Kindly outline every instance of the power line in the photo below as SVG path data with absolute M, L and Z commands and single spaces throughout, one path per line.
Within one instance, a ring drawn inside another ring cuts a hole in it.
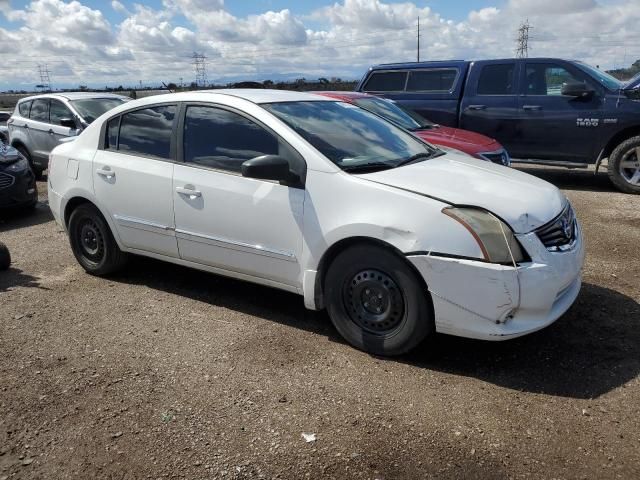
M 516 40 L 517 44 L 516 53 L 516 58 L 527 58 L 528 54 L 529 32 L 533 27 L 530 26 L 528 18 L 520 26 L 518 30 L 518 36 Z

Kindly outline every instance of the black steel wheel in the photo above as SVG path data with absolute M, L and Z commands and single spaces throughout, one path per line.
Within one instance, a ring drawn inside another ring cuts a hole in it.
M 70 242 L 74 255 L 83 268 L 89 273 L 95 275 L 106 275 L 114 272 L 123 267 L 126 261 L 126 254 L 120 250 L 106 222 L 97 208 L 87 203 L 79 206 L 71 213 L 68 230 Z
M 336 256 L 329 267 L 324 282 L 324 292 L 328 313 L 337 330 L 348 342 L 362 350 L 378 355 L 398 355 L 413 349 L 434 331 L 433 310 L 429 294 L 420 278 L 404 258 L 387 248 L 366 244 L 347 248 Z

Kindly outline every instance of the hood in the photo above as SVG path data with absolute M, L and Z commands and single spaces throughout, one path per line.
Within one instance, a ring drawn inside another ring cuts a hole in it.
M 460 150 L 466 153 L 473 153 L 484 152 L 501 148 L 499 143 L 493 139 L 478 133 L 449 127 L 437 126 L 435 128 L 431 128 L 415 131 L 414 134 L 431 143 L 438 145 L 442 145 Z
M 362 175 L 358 177 L 368 180 L 435 198 L 456 205 L 474 206 L 483 208 L 495 214 L 507 222 L 516 233 L 527 233 L 547 223 L 560 213 L 566 202 L 564 195 L 555 186 L 534 176 L 506 167 L 451 153 L 436 158 L 402 167 Z

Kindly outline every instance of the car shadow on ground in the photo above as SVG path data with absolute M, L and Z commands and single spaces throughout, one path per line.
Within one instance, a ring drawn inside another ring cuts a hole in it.
M 595 174 L 593 169 L 573 169 L 554 167 L 531 166 L 527 164 L 514 164 L 514 168 L 521 171 L 545 180 L 562 189 L 571 190 L 579 190 L 597 192 L 619 192 L 609 179 L 606 168 L 606 165 L 600 168 L 599 173 Z
M 17 287 L 35 288 L 48 289 L 41 286 L 39 282 L 39 278 L 26 274 L 22 270 L 15 268 L 10 268 L 5 271 L 0 271 L 0 293 L 2 293 Z
M 456 375 L 467 376 L 515 390 L 584 399 L 595 398 L 623 385 L 640 374 L 640 305 L 631 298 L 613 290 L 586 283 L 576 303 L 559 321 L 544 330 L 521 338 L 503 342 L 484 342 L 439 334 L 408 355 L 388 360 Z M 135 257 L 127 270 L 111 279 L 120 282 L 138 284 L 237 311 L 270 321 L 323 335 L 336 342 L 345 343 L 335 330 L 325 312 L 313 312 L 305 309 L 301 297 L 295 294 L 148 259 Z
M 53 220 L 53 216 L 49 207 L 46 202 L 39 201 L 35 208 L 31 209 L 15 209 L 2 211 L 0 209 L 0 233 L 33 226 L 49 222 Z

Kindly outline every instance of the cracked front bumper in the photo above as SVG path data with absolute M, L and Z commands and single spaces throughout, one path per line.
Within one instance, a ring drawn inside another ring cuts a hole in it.
M 493 264 L 478 261 L 439 257 L 432 255 L 416 255 L 407 257 L 424 278 L 433 301 L 436 330 L 441 333 L 486 340 L 503 340 L 520 336 L 539 330 L 551 324 L 566 312 L 578 296 L 581 285 L 581 272 L 585 255 L 581 230 L 578 225 L 576 241 L 572 249 L 562 252 L 549 252 L 534 233 L 516 236 L 533 261 L 516 267 Z

